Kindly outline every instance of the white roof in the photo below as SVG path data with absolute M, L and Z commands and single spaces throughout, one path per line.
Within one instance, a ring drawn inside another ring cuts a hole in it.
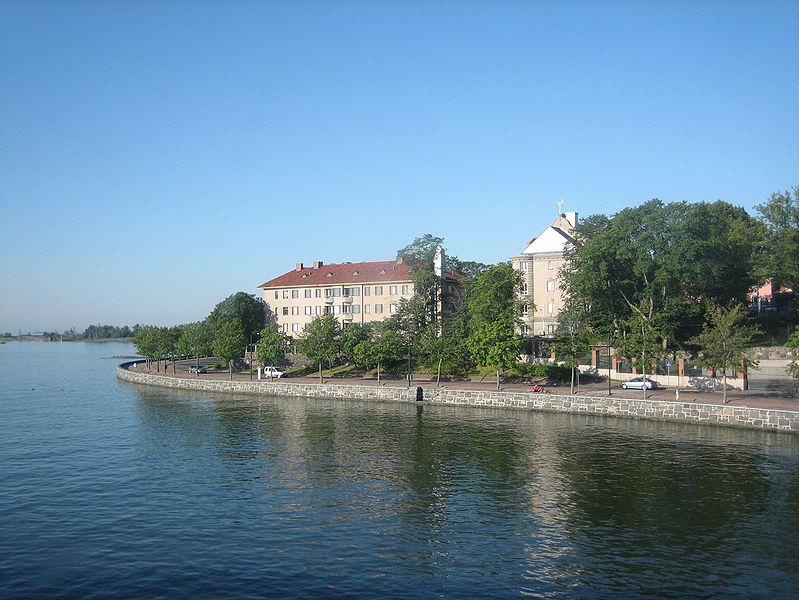
M 559 217 L 537 237 L 531 240 L 521 254 L 554 253 L 562 253 L 565 249 L 567 242 L 573 239 L 571 232 L 576 220 L 576 213 L 569 213 Z

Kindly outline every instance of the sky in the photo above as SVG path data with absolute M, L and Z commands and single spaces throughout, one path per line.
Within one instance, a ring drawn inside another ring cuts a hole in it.
M 238 291 L 258 294 L 258 285 L 293 268 L 295 263 L 386 260 L 425 232 L 444 238 L 447 251 L 462 259 L 494 263 L 510 259 L 555 218 L 561 198 L 564 211 L 611 214 L 657 197 L 666 202 L 727 200 L 752 212 L 773 193 L 799 185 L 799 3 L 792 1 L 374 1 L 0 1 L 0 331 L 82 330 L 91 323 L 171 325 L 204 319 L 217 302 Z

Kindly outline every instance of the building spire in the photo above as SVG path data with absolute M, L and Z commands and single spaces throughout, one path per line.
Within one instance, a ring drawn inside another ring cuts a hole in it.
M 558 202 L 558 215 L 559 217 L 562 213 L 563 215 L 562 207 L 565 202 L 565 201 L 562 197 Z

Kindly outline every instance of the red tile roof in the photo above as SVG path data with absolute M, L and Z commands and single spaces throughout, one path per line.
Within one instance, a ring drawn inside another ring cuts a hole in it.
M 261 288 L 337 285 L 359 283 L 371 283 L 412 281 L 411 267 L 407 264 L 390 261 L 377 261 L 375 262 L 343 263 L 327 265 L 323 264 L 317 268 L 313 266 L 303 266 L 300 270 L 295 269 L 257 286 Z

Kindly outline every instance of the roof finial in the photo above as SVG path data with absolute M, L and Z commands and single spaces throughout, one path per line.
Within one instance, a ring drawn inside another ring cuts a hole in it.
M 561 198 L 558 202 L 558 213 L 559 217 L 562 213 L 563 215 L 562 208 L 562 207 L 565 202 L 563 198 Z

